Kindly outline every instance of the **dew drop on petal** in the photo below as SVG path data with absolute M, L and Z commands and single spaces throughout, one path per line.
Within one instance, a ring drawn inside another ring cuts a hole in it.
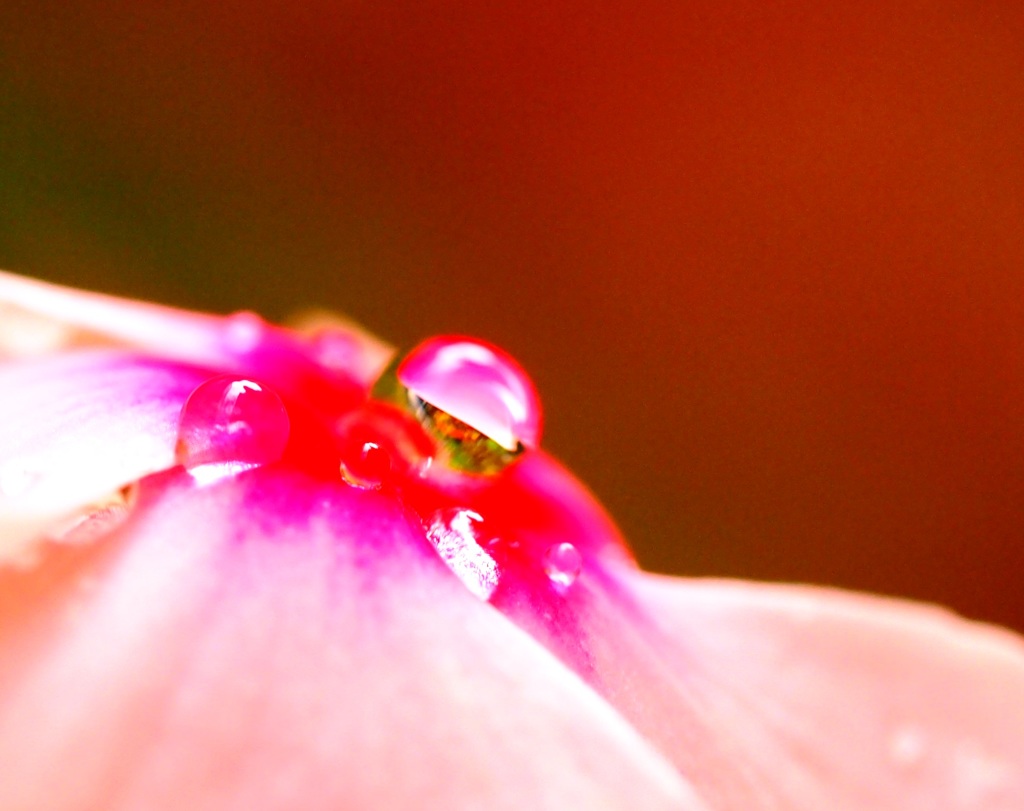
M 572 543 L 564 542 L 550 546 L 544 553 L 543 562 L 544 571 L 551 582 L 559 590 L 564 591 L 571 587 L 581 573 L 583 561 L 580 553 Z
M 465 338 L 437 337 L 420 344 L 399 363 L 396 373 L 399 382 L 420 399 L 485 435 L 507 451 L 514 452 L 521 446 L 536 447 L 540 440 L 542 412 L 539 398 L 531 380 L 515 360 L 505 352 L 484 342 Z
M 242 354 L 253 351 L 259 347 L 263 341 L 267 330 L 267 324 L 258 314 L 248 311 L 240 311 L 231 315 L 225 320 L 224 329 L 224 340 L 228 348 L 235 353 Z
M 280 398 L 273 390 L 250 380 L 223 376 L 206 381 L 194 390 L 184 405 L 180 416 L 177 446 L 178 461 L 193 473 L 202 467 L 213 465 L 228 471 L 269 464 L 280 459 L 288 442 L 290 424 L 287 412 Z
M 499 583 L 500 573 L 496 562 L 480 544 L 482 517 L 469 509 L 449 509 L 436 512 L 427 523 L 427 537 L 448 567 L 455 573 L 470 592 L 484 600 L 490 599 Z
M 348 484 L 361 489 L 379 489 L 390 475 L 392 466 L 391 458 L 387 451 L 376 442 L 366 441 L 346 450 L 339 465 L 342 477 Z
M 435 448 L 417 424 L 392 407 L 370 401 L 365 407 L 345 415 L 335 424 L 335 434 L 339 443 L 341 476 L 348 484 L 366 489 L 382 486 L 386 481 L 402 478 L 417 477 L 428 467 Z

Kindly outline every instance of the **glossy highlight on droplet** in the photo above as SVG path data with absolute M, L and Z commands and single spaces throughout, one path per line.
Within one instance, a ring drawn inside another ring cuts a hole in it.
M 335 430 L 340 456 L 340 471 L 343 479 L 351 485 L 364 488 L 381 486 L 388 481 L 420 477 L 430 466 L 434 446 L 418 424 L 393 406 L 370 400 L 361 408 L 346 415 L 336 423 Z
M 436 512 L 426 524 L 427 537 L 445 563 L 459 578 L 469 591 L 482 600 L 489 600 L 499 584 L 500 572 L 496 562 L 480 545 L 482 517 L 476 512 L 466 509 L 448 509 Z
M 515 451 L 519 446 L 536 447 L 540 440 L 542 412 L 539 397 L 528 375 L 511 356 L 496 347 L 475 339 L 452 337 L 439 337 L 428 340 L 415 348 L 399 363 L 396 374 L 400 383 L 422 400 L 487 436 L 507 451 Z
M 530 378 L 507 353 L 487 343 L 469 338 L 439 337 L 424 342 L 403 357 L 396 359 L 380 377 L 373 389 L 374 398 L 395 405 L 415 418 L 432 438 L 446 467 L 457 471 L 487 475 L 498 473 L 528 449 L 539 445 L 542 416 L 539 398 Z
M 176 450 L 179 463 L 191 471 L 210 465 L 226 465 L 228 469 L 243 469 L 272 463 L 280 459 L 288 442 L 290 423 L 287 411 L 276 392 L 252 380 L 222 376 L 204 382 L 191 393 L 181 412 Z M 204 479 L 218 477 L 203 475 Z
M 379 489 L 389 476 L 392 469 L 392 462 L 389 453 L 376 442 L 366 441 L 349 450 L 342 459 L 340 465 L 340 470 L 343 480 L 352 486 L 361 489 Z
M 583 563 L 582 555 L 572 543 L 562 542 L 549 547 L 544 553 L 543 566 L 545 573 L 555 588 L 561 591 L 566 591 L 574 584 L 582 571 Z

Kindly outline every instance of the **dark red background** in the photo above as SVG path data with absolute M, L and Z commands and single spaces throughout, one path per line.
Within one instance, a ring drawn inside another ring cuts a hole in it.
M 122 2 L 7 2 L 0 5 L 0 265 L 38 276 L 209 309 L 255 308 L 277 317 L 310 302 L 340 309 L 401 345 L 445 331 L 475 333 L 506 346 L 534 373 L 547 404 L 547 445 L 581 474 L 620 520 L 646 565 L 663 570 L 830 583 L 945 602 L 968 614 L 1024 627 L 1024 9 L 1019 3 L 624 2 L 614 3 L 259 2 L 166 4 Z

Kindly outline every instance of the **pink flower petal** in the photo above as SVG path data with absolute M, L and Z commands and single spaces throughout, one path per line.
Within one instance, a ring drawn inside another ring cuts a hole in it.
M 591 646 L 604 695 L 681 768 L 710 806 L 721 811 L 746 809 L 916 811 L 944 810 L 1017 811 L 1024 807 L 1024 641 L 1007 631 L 967 621 L 941 609 L 908 602 L 810 587 L 674 579 L 637 573 L 626 577 L 646 620 L 601 608 L 590 619 Z
M 0 366 L 0 466 L 0 562 L 20 559 L 41 532 L 98 504 L 123 487 L 148 474 L 174 465 L 174 450 L 179 412 L 190 391 L 210 373 L 189 367 L 112 350 L 93 350 Z
M 114 343 L 167 351 L 209 363 L 218 360 L 222 319 L 212 316 L 198 314 L 65 288 L 0 271 L 0 309 L 5 321 L 19 317 L 18 327 L 33 326 L 35 332 L 55 336 L 50 342 L 36 341 L 39 349 L 56 349 L 68 344 L 85 343 Z M 8 345 L 19 341 L 20 335 L 12 329 L 4 329 L 0 335 Z
M 256 361 L 266 368 L 268 362 L 296 361 L 299 353 L 293 345 L 295 339 L 285 331 L 270 326 L 252 313 L 239 313 L 227 318 L 132 301 L 52 285 L 0 271 L 0 357 L 39 353 L 82 344 L 112 344 L 147 350 L 166 358 L 230 370 Z M 319 345 L 334 365 L 345 364 L 345 374 L 368 386 L 393 354 L 391 347 L 348 322 L 334 321 Z M 254 351 L 262 356 L 253 359 Z
M 287 387 L 306 387 L 315 394 L 316 406 L 328 410 L 352 405 L 390 356 L 391 348 L 347 322 L 322 323 L 308 345 L 287 331 L 269 325 L 250 313 L 223 318 L 58 287 L 0 271 L 0 359 L 9 361 L 0 368 L 0 417 L 4 430 L 0 432 L 0 562 L 30 562 L 33 544 L 43 530 L 99 507 L 122 486 L 174 463 L 175 434 L 180 409 L 191 390 L 214 371 L 201 372 L 171 361 L 228 371 L 258 367 L 264 378 Z M 132 349 L 149 354 L 116 354 L 113 348 Z M 75 355 L 40 359 L 74 349 Z M 82 355 L 82 347 L 92 348 L 92 354 Z
M 0 355 L 44 358 L 0 367 L 0 558 L 9 560 L 54 520 L 102 505 L 104 497 L 141 477 L 138 501 L 104 540 L 85 546 L 48 546 L 32 570 L 0 570 L 0 807 L 19 809 L 247 808 L 672 808 L 717 811 L 893 811 L 1024 808 L 1024 641 L 928 607 L 822 589 L 666 579 L 640 573 L 607 516 L 573 477 L 541 452 L 530 451 L 495 478 L 410 473 L 401 453 L 420 453 L 398 414 L 387 418 L 365 402 L 367 386 L 387 350 L 344 325 L 309 339 L 245 316 L 222 320 L 79 294 L 0 274 L 0 311 L 21 317 L 23 329 L 0 333 Z M 172 466 L 180 409 L 196 385 L 219 373 L 242 373 L 272 387 L 271 405 L 288 410 L 288 444 L 282 460 L 210 482 Z M 381 439 L 374 475 L 345 485 L 338 462 L 370 438 Z M 144 348 L 145 356 L 107 349 L 59 353 L 82 343 Z
M 0 807 L 14 809 L 279 809 L 400 808 L 433 809 L 703 809 L 671 766 L 586 685 L 498 612 L 470 595 L 450 573 L 396 503 L 384 496 L 264 469 L 200 488 L 179 471 L 145 482 L 134 515 L 114 536 L 92 547 L 57 549 L 34 571 L 4 574 L 0 585 Z

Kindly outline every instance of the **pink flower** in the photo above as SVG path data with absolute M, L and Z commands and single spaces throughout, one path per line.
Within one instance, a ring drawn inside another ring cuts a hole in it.
M 0 687 L 0 807 L 9 811 L 84 809 L 673 809 L 813 811 L 1024 808 L 1024 644 L 1009 632 L 968 622 L 939 609 L 826 589 L 658 577 L 638 570 L 611 522 L 571 475 L 536 447 L 541 417 L 529 380 L 501 351 L 477 342 L 443 338 L 419 348 L 388 372 L 389 348 L 341 323 L 302 334 L 275 328 L 248 314 L 218 319 L 79 293 L 3 275 L 0 284 Z

